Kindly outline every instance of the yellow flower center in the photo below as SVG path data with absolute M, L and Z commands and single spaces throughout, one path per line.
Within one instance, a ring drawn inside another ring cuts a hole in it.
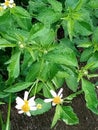
M 26 103 L 22 106 L 22 110 L 25 112 L 27 112 L 31 109 L 30 108 L 28 101 L 23 101 Z
M 37 106 L 37 109 L 41 109 L 42 107 L 42 105 L 41 104 L 37 104 L 36 108 Z
M 6 2 L 5 0 L 5 4 L 4 2 L 5 6 L 9 6 L 10 2 L 7 0 Z
M 55 98 L 54 96 L 53 103 L 58 104 L 60 104 L 62 101 L 60 97 L 58 96 L 56 96 Z

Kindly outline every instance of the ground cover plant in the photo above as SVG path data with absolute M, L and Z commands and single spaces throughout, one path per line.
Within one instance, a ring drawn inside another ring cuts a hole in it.
M 97 28 L 98 22 L 98 0 L 32 0 L 20 1 L 7 0 L 3 1 L 0 1 L 0 55 L 0 105 L 4 104 L 8 104 L 8 112 L 6 124 L 2 118 L 2 114 L 0 114 L 0 126 L 2 130 L 10 130 L 11 128 L 10 120 L 11 104 L 16 103 L 15 107 L 18 114 L 24 114 L 27 116 L 35 116 L 46 112 L 55 107 L 55 111 L 53 119 L 49 127 L 53 128 L 56 124 L 58 120 L 62 120 L 68 125 L 74 125 L 79 123 L 79 119 L 73 109 L 71 105 L 74 98 L 83 93 L 87 109 L 88 109 L 98 116 L 98 100 L 96 90 L 98 84 L 97 80 L 98 74 L 97 75 L 98 69 L 98 26 Z M 66 96 L 64 89 L 65 87 L 69 88 L 72 92 L 70 95 Z M 62 84 L 66 84 L 64 87 Z

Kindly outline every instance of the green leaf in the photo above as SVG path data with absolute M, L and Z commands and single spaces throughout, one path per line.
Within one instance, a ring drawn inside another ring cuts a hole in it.
M 90 63 L 94 64 L 90 67 L 90 70 L 97 69 L 98 67 L 98 52 L 95 52 L 89 59 L 87 62 L 87 64 L 92 64 Z
M 67 27 L 69 36 L 71 41 L 72 41 L 73 36 L 74 32 L 74 20 L 73 19 L 69 19 L 67 23 Z
M 23 8 L 18 6 L 15 7 L 10 9 L 10 11 L 12 14 L 21 18 L 29 18 L 30 20 L 30 14 L 27 12 L 28 11 Z
M 90 0 L 89 5 L 94 9 L 98 9 L 98 0 Z
M 49 25 L 58 21 L 61 17 L 61 13 L 57 12 L 56 13 L 53 9 L 49 8 L 48 7 L 48 10 L 46 6 L 43 10 L 42 8 L 36 18 L 43 23 L 48 26 Z
M 39 76 L 39 78 L 43 80 L 43 81 L 47 81 L 48 79 L 48 81 L 53 79 L 57 72 L 58 72 L 58 68 L 57 64 L 48 62 L 47 61 L 43 63 L 42 68 L 40 71 Z
M 65 78 L 66 84 L 68 85 L 68 89 L 69 87 L 74 93 L 78 88 L 78 84 L 77 77 L 78 79 L 77 75 L 73 74 L 73 75 L 68 76 L 70 77 Z
M 58 12 L 56 11 L 61 12 L 62 10 L 62 4 L 59 2 L 55 0 L 48 0 L 48 2 L 53 6 L 51 7 L 55 10 L 54 11 Z
M 61 112 L 62 110 L 60 105 L 57 105 L 56 108 L 54 116 L 52 121 L 51 128 L 54 127 L 58 120 L 59 120 L 61 116 Z
M 78 75 L 76 74 L 76 70 L 73 66 L 73 68 L 71 68 L 68 66 L 69 67 L 63 66 L 64 72 L 65 72 L 69 75 L 66 77 L 65 76 L 65 80 L 68 87 L 69 88 L 74 92 L 77 90 L 78 86 L 78 80 L 77 82 Z
M 2 48 L 9 47 L 15 47 L 16 45 L 11 43 L 6 40 L 2 38 L 0 40 L 0 48 L 4 47 Z
M 98 34 L 97 36 L 98 32 L 98 28 L 97 26 L 93 33 L 93 37 L 92 38 L 96 45 L 98 42 Z M 98 45 L 97 44 L 97 46 L 98 46 Z
M 78 0 L 66 0 L 65 3 L 66 6 L 69 7 L 75 8 L 77 4 Z
M 23 29 L 26 30 L 27 30 L 31 29 L 32 25 L 31 23 L 31 19 L 25 18 L 21 18 L 17 16 L 14 16 L 15 21 L 16 21 L 18 26 Z
M 29 40 L 31 37 L 34 38 L 38 36 L 40 31 L 44 28 L 44 25 L 43 24 L 38 22 L 39 23 L 35 23 L 34 26 L 33 24 L 29 34 Z
M 30 82 L 35 80 L 38 76 L 40 71 L 41 62 L 40 61 L 38 62 L 34 62 L 31 67 L 30 67 L 26 76 L 26 81 Z
M 65 44 L 59 44 L 61 45 L 57 45 L 57 47 L 52 51 L 51 51 L 48 53 L 47 54 L 45 57 L 45 61 L 46 60 L 50 62 L 53 62 L 59 64 L 63 64 L 73 66 L 78 66 L 77 61 L 77 60 L 73 51 L 73 50 L 65 46 L 63 45 Z
M 82 90 L 84 91 L 86 103 L 87 108 L 89 109 L 96 114 L 98 114 L 98 102 L 97 95 L 95 90 L 95 86 L 90 82 L 84 79 L 82 79 Z
M 63 120 L 66 124 L 71 125 L 78 124 L 79 122 L 79 121 L 76 115 L 73 111 L 72 107 L 68 106 L 63 106 L 57 105 L 56 108 L 55 114 L 53 119 L 51 127 L 54 127 L 58 120 Z
M 78 47 L 80 47 L 87 48 L 92 46 L 94 44 L 91 42 L 84 42 L 78 45 Z
M 90 26 L 89 23 L 83 22 L 85 21 L 79 22 L 76 21 L 75 25 L 74 29 L 75 27 L 75 31 L 78 35 L 79 34 L 83 36 L 88 36 L 92 34 L 92 31 Z
M 32 86 L 32 82 L 20 82 L 22 83 L 17 83 L 11 86 L 4 90 L 5 92 L 9 92 L 13 93 L 21 91 L 28 88 L 28 86 L 29 88 L 31 84 Z
M 20 56 L 21 52 L 20 51 L 15 53 L 14 53 L 9 61 L 9 65 L 7 69 L 9 73 L 9 78 L 8 81 L 10 78 L 14 78 L 14 79 L 18 77 L 20 72 Z
M 88 48 L 84 50 L 81 55 L 80 60 L 82 62 L 84 62 L 88 60 L 92 54 L 93 52 L 93 48 Z
M 37 116 L 36 115 L 42 114 L 50 110 L 51 106 L 51 103 L 45 103 L 42 99 L 38 98 L 34 101 L 36 102 L 36 106 L 38 107 L 38 105 L 41 105 L 41 108 L 37 108 L 38 109 L 34 111 L 31 111 L 31 115 Z
M 62 106 L 61 118 L 66 124 L 70 125 L 74 125 L 79 123 L 79 120 L 76 115 L 73 111 L 72 107 L 70 106 Z
M 0 92 L 0 98 L 4 98 L 9 96 L 9 94 L 4 92 Z
M 44 97 L 49 97 L 50 98 L 51 97 L 50 90 L 50 86 L 49 82 L 47 86 L 47 84 L 43 84 L 43 88 L 41 89 L 43 89 L 43 93 Z
M 88 31 L 92 32 L 92 30 L 90 24 L 84 21 L 79 22 L 80 21 L 78 21 L 81 26 L 88 30 Z
M 81 90 L 77 92 L 71 94 L 64 99 L 69 100 L 71 100 L 69 101 L 74 100 L 72 99 L 78 96 L 76 95 L 79 95 L 84 92 Z

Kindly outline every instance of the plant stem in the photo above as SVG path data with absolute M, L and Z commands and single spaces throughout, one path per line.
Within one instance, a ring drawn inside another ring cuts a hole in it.
M 0 112 L 0 128 L 4 129 L 3 128 L 3 123 L 1 111 Z
M 9 98 L 8 111 L 6 124 L 6 129 L 4 130 L 10 130 L 10 116 L 11 104 L 11 96 L 10 94 Z

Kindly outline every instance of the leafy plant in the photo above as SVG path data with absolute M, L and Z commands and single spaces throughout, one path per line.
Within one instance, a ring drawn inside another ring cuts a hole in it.
M 28 91 L 29 96 L 39 97 L 33 101 L 36 108 L 36 111 L 31 110 L 29 104 L 29 100 L 25 99 L 21 99 L 23 104 L 20 109 L 18 105 L 16 108 L 20 110 L 20 113 L 25 113 L 28 115 L 29 110 L 32 115 L 42 114 L 52 108 L 51 103 L 44 102 L 43 98 L 49 98 L 56 105 L 55 109 L 55 113 L 53 119 L 51 127 L 54 127 L 58 120 L 62 120 L 69 125 L 73 125 L 79 123 L 79 120 L 73 109 L 71 105 L 72 100 L 80 94 L 83 93 L 87 108 L 91 110 L 93 113 L 98 114 L 98 101 L 96 92 L 96 88 L 98 73 L 97 75 L 98 65 L 98 30 L 97 26 L 98 12 L 98 4 L 97 0 L 59 0 L 35 0 L 17 1 L 5 0 L 5 2 L 0 4 L 0 53 L 1 57 L 0 64 L 1 64 L 0 71 L 0 104 L 6 100 L 12 93 L 12 101 L 15 102 L 15 97 L 16 99 L 17 106 L 20 101 L 16 96 L 24 91 Z M 57 92 L 60 87 L 61 89 L 64 83 L 73 93 L 71 95 L 60 97 L 60 94 L 56 95 L 56 90 Z M 9 125 L 10 113 L 9 111 L 8 120 Z M 2 118 L 0 118 L 2 125 Z M 58 35 L 63 32 L 60 36 Z M 11 109 L 11 107 L 8 108 Z

